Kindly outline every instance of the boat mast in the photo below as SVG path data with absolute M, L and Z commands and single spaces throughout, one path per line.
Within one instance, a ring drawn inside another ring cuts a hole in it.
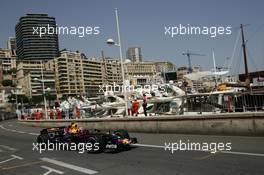
M 240 25 L 241 30 L 242 40 L 243 53 L 244 57 L 245 74 L 246 77 L 245 82 L 246 86 L 248 86 L 250 82 L 248 70 L 247 58 L 246 49 L 245 39 L 244 37 L 243 24 Z

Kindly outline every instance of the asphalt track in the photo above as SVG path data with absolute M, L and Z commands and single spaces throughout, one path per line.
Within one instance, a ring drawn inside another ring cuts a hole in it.
M 260 175 L 264 174 L 264 137 L 249 137 L 227 136 L 184 135 L 174 134 L 153 134 L 131 133 L 130 136 L 138 138 L 139 144 L 128 151 L 117 153 L 102 153 L 98 154 L 84 153 L 79 153 L 76 151 L 46 151 L 40 154 L 39 152 L 33 149 L 33 142 L 36 143 L 36 136 L 40 129 L 21 125 L 15 120 L 6 121 L 0 122 L 0 175 L 34 175 L 77 174 L 103 174 L 107 175 L 141 174 L 149 174 L 154 175 L 158 174 L 193 175 L 225 174 L 229 175 L 240 174 Z M 232 147 L 231 151 L 223 151 L 212 153 L 205 151 L 177 151 L 165 150 L 165 143 L 179 143 L 179 139 L 186 142 L 226 143 L 230 142 Z

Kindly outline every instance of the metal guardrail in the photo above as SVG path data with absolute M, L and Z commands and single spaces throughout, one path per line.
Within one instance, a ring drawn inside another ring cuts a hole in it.
M 15 113 L 9 112 L 0 111 L 0 122 L 6 120 L 14 119 L 18 117 L 17 116 Z
M 220 94 L 222 95 L 216 94 L 200 96 L 195 97 L 195 96 L 188 97 L 188 103 L 185 107 L 190 111 L 197 112 L 211 112 L 216 110 L 220 110 L 222 112 L 233 112 L 231 113 L 238 112 L 243 112 L 252 111 L 257 112 L 264 111 L 264 92 L 253 93 L 249 92 L 237 92 L 239 93 L 227 94 Z

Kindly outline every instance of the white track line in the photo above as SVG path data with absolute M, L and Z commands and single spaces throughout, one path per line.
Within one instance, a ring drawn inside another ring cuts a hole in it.
M 134 144 L 132 145 L 143 147 L 157 148 L 163 148 L 164 150 L 165 146 L 154 145 L 142 144 Z
M 43 157 L 45 158 L 40 158 L 40 160 L 53 164 L 64 167 L 70 169 L 83 173 L 88 174 L 95 174 L 99 172 L 93 170 L 84 168 L 82 167 L 76 166 L 71 164 L 56 160 L 48 158 Z
M 38 133 L 26 132 L 18 130 L 17 130 L 6 128 L 2 125 L 0 125 L 0 129 L 1 128 L 4 130 L 18 133 L 23 134 L 27 134 L 36 136 L 39 135 Z
M 11 158 L 8 159 L 0 162 L 0 164 L 8 162 L 15 159 L 23 160 L 23 158 L 15 155 L 11 155 Z
M 16 149 L 9 146 L 4 145 L 0 145 L 0 147 L 1 147 L 10 151 L 16 151 Z
M 64 172 L 58 170 L 45 166 L 40 166 L 43 168 L 48 170 L 49 171 L 45 173 L 42 175 L 47 175 L 53 172 L 57 173 L 58 174 L 64 174 Z
M 253 156 L 264 157 L 264 154 L 260 153 L 251 153 L 243 152 L 227 151 L 219 151 L 215 153 L 231 154 L 236 155 L 242 155 Z M 157 148 L 160 148 L 165 149 L 165 146 L 156 145 L 142 144 L 133 144 L 133 145 L 141 147 Z M 200 151 L 205 152 L 209 152 L 211 151 L 196 150 L 191 150 L 194 151 Z
M 220 153 L 230 154 L 239 155 L 244 155 L 253 156 L 264 157 L 264 154 L 258 153 L 254 153 L 240 152 L 226 151 L 220 151 Z

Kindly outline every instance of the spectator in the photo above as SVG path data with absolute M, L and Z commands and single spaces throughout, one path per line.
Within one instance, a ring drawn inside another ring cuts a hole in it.
M 54 113 L 52 109 L 50 109 L 50 119 L 54 119 Z
M 40 120 L 41 116 L 40 112 L 39 111 L 38 109 L 34 114 L 34 116 L 36 120 Z
M 138 116 L 139 105 L 139 101 L 138 103 L 137 98 L 135 98 L 132 104 L 132 116 L 135 116 L 133 115 Z
M 143 106 L 144 115 L 147 116 L 147 99 L 146 94 L 143 94 L 143 102 L 142 106 Z
M 62 119 L 65 119 L 66 117 L 66 113 L 63 109 L 61 112 Z
M 61 111 L 57 108 L 56 110 L 57 114 L 57 119 L 62 119 L 61 115 Z
M 127 102 L 128 114 L 128 116 L 131 116 L 132 111 L 131 107 L 132 109 L 132 103 L 130 99 L 130 97 Z
M 76 105 L 76 118 L 79 119 L 80 119 L 80 110 Z

